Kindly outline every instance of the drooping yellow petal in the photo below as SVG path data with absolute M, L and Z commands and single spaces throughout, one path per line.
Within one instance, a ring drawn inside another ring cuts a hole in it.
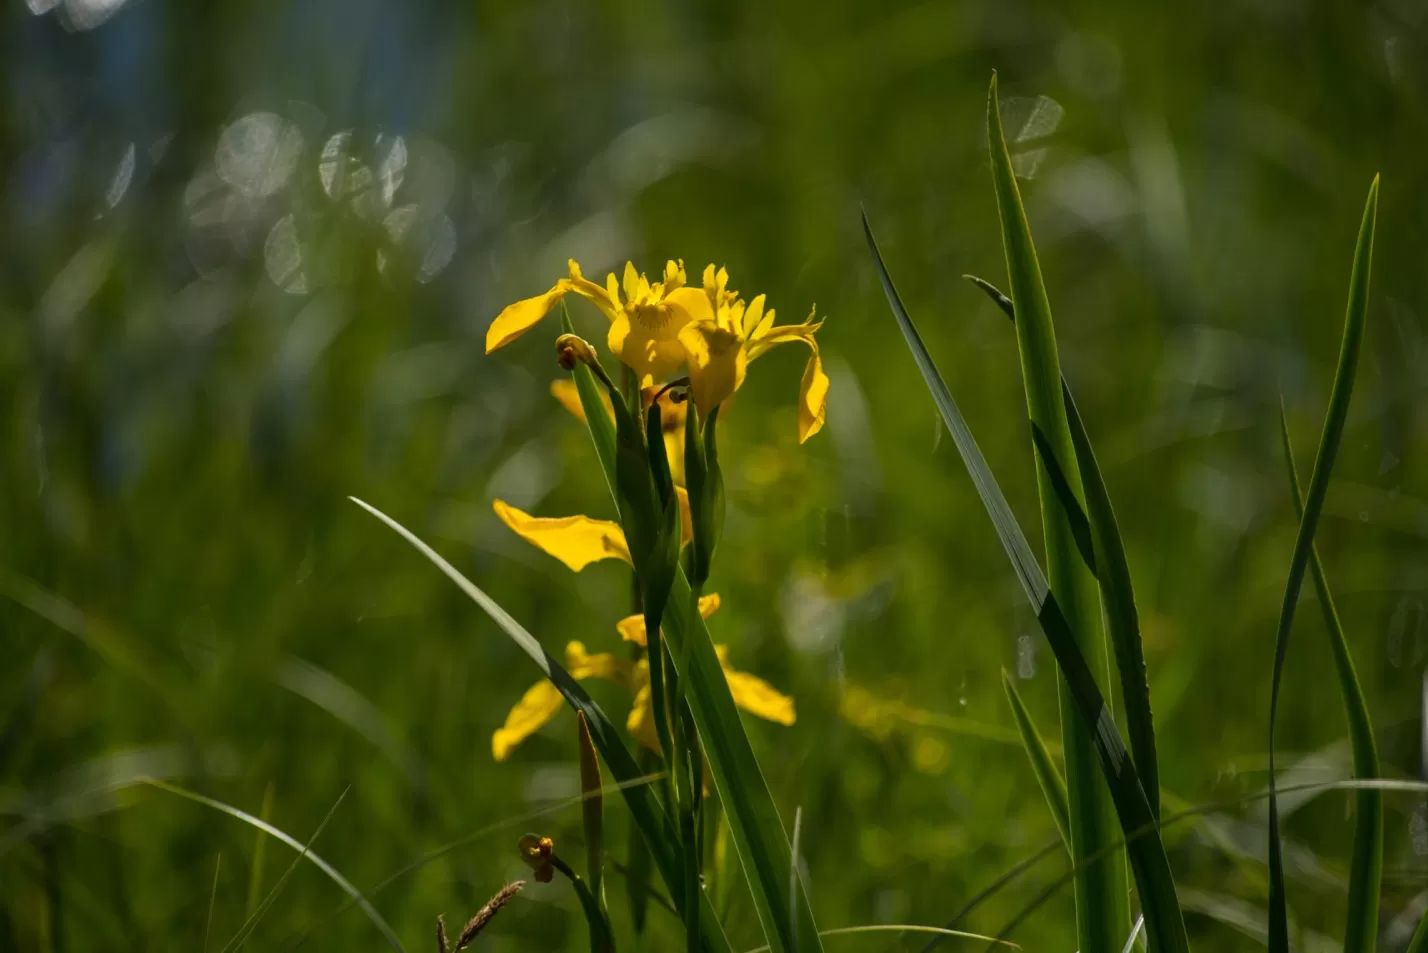
M 546 293 L 522 300 L 508 306 L 497 316 L 488 329 L 486 340 L 486 353 L 490 353 L 516 339 L 540 321 L 571 288 L 571 282 L 562 278 Z
M 747 365 L 747 357 L 742 340 L 736 332 L 719 327 L 713 322 L 701 321 L 687 325 L 680 337 L 687 355 L 690 390 L 701 418 L 706 418 L 712 410 L 733 394 L 744 381 Z
M 675 492 L 680 507 L 681 527 L 681 548 L 688 545 L 693 540 L 693 523 L 691 507 L 687 490 L 682 486 L 675 486 Z M 681 456 L 683 449 L 681 445 Z
M 582 642 L 570 641 L 566 648 L 566 666 L 571 675 L 578 680 L 594 677 L 604 679 L 625 685 L 630 685 L 631 671 L 634 663 L 627 659 L 621 659 L 609 653 L 588 654 Z
M 492 752 L 495 761 L 503 761 L 515 747 L 554 718 L 564 704 L 564 698 L 556 687 L 547 680 L 542 680 L 530 688 L 509 712 L 503 726 L 492 734 Z
M 642 646 L 647 646 L 647 628 L 642 614 L 635 614 L 626 617 L 618 622 L 616 626 L 623 640 Z M 720 597 L 716 592 L 700 597 L 698 605 L 701 616 L 707 620 L 720 606 Z
M 756 330 L 748 345 L 749 360 L 756 359 L 778 344 L 796 341 L 806 344 L 812 352 L 800 384 L 799 415 L 800 444 L 822 429 L 826 420 L 826 405 L 829 383 L 821 362 L 821 357 L 815 335 L 823 322 L 813 322 L 811 313 L 808 322 L 796 325 L 770 326 L 767 316 Z
M 738 707 L 758 717 L 784 725 L 792 725 L 797 719 L 793 700 L 779 692 L 766 682 L 755 676 L 725 667 L 725 673 L 733 699 Z
M 578 572 L 590 563 L 609 558 L 616 558 L 632 562 L 622 529 L 614 522 L 597 520 L 581 515 L 559 518 L 540 518 L 534 517 L 500 500 L 493 500 L 493 510 L 505 524 L 527 541 L 563 562 L 572 570 Z
M 830 383 L 823 369 L 816 343 L 809 342 L 814 351 L 805 369 L 800 388 L 799 423 L 800 444 L 804 442 L 821 430 L 826 421 L 827 399 Z

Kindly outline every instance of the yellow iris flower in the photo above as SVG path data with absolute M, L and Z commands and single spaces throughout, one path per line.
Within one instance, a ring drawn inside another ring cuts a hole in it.
M 518 535 L 577 572 L 593 562 L 611 558 L 631 561 L 624 535 L 617 523 L 578 516 L 559 518 L 536 518 L 498 499 L 492 505 L 499 518 Z M 566 648 L 566 667 L 575 679 L 598 678 L 626 686 L 634 696 L 626 726 L 633 736 L 652 750 L 660 750 L 653 725 L 647 660 L 624 660 L 608 653 L 589 654 L 581 642 L 571 641 Z M 504 725 L 492 735 L 492 749 L 495 760 L 504 760 L 517 745 L 553 719 L 565 704 L 562 695 L 547 679 L 532 686 L 509 712 Z M 795 702 L 755 676 L 736 670 L 729 665 L 725 646 L 715 647 L 737 706 L 759 717 L 787 726 L 795 723 Z M 631 615 L 616 624 L 622 639 L 645 646 L 648 635 L 642 615 Z M 720 597 L 715 592 L 700 598 L 697 608 L 706 619 L 720 607 Z M 691 526 L 683 488 L 676 488 L 685 509 L 683 526 Z
M 583 277 L 577 261 L 568 261 L 569 277 L 560 279 L 548 292 L 508 305 L 487 329 L 486 348 L 487 354 L 513 341 L 538 323 L 567 293 L 574 293 L 592 302 L 611 322 L 607 341 L 610 351 L 640 376 L 641 386 L 651 386 L 672 376 L 685 362 L 685 350 L 679 339 L 680 331 L 690 322 L 707 314 L 707 296 L 698 289 L 686 287 L 686 273 L 682 262 L 668 261 L 661 282 L 651 282 L 628 261 L 620 283 L 612 272 L 603 287 Z
M 811 355 L 801 381 L 799 405 L 799 434 L 801 443 L 818 432 L 825 423 L 829 380 L 824 372 L 815 335 L 823 322 L 814 322 L 812 311 L 805 323 L 777 326 L 773 309 L 765 310 L 765 295 L 759 295 L 746 304 L 737 292 L 727 290 L 728 272 L 708 265 L 703 276 L 706 303 L 695 319 L 685 324 L 678 337 L 685 347 L 691 394 L 702 417 L 729 398 L 744 382 L 747 364 L 779 344 L 798 340 L 810 347 Z
M 634 696 L 626 727 L 641 744 L 656 752 L 660 750 L 653 722 L 647 660 L 631 661 L 606 653 L 589 654 L 581 642 L 573 641 L 566 646 L 566 667 L 576 679 L 598 678 L 621 685 L 631 690 Z M 492 735 L 492 752 L 495 760 L 502 761 L 520 744 L 557 716 L 566 703 L 558 690 L 549 680 L 542 680 L 531 687 L 509 712 L 504 725 Z M 734 669 L 728 664 L 726 647 L 715 646 L 737 706 L 757 717 L 787 726 L 796 722 L 795 703 L 758 677 Z

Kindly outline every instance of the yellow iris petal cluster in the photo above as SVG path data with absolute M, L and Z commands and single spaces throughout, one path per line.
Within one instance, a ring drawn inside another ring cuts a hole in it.
M 610 351 L 637 374 L 642 388 L 655 387 L 685 371 L 690 379 L 690 391 L 702 417 L 731 397 L 744 381 L 748 364 L 779 344 L 798 340 L 812 351 L 801 381 L 799 403 L 799 436 L 802 443 L 824 426 L 829 380 L 824 372 L 815 335 L 823 323 L 810 317 L 801 324 L 776 326 L 774 309 L 767 309 L 764 294 L 747 301 L 728 287 L 728 271 L 709 265 L 703 273 L 702 288 L 690 287 L 683 262 L 668 261 L 661 281 L 651 282 L 627 262 L 621 282 L 611 272 L 603 287 L 585 278 L 577 262 L 570 260 L 568 277 L 560 279 L 548 292 L 508 305 L 489 326 L 486 342 L 487 354 L 505 345 L 532 329 L 566 294 L 573 293 L 593 303 L 611 322 L 607 342 Z
M 498 499 L 492 503 L 497 516 L 518 535 L 577 572 L 593 562 L 611 558 L 631 561 L 623 532 L 616 523 L 579 516 L 559 518 L 534 517 Z M 597 678 L 623 685 L 634 695 L 626 727 L 639 742 L 656 751 L 660 750 L 653 722 L 648 661 L 619 658 L 609 653 L 589 653 L 581 642 L 573 641 L 566 646 L 566 667 L 575 679 Z M 491 738 L 494 759 L 503 761 L 516 746 L 552 720 L 565 704 L 559 690 L 546 679 L 529 688 Z M 725 646 L 715 647 L 736 705 L 754 715 L 786 726 L 795 723 L 795 702 L 755 676 L 735 670 L 729 663 Z M 615 626 L 623 639 L 643 646 L 648 640 L 643 616 L 633 615 L 619 621 Z M 706 619 L 720 607 L 720 596 L 712 593 L 702 597 L 697 607 Z M 682 488 L 678 488 L 682 505 L 688 507 Z M 691 525 L 686 512 L 684 526 Z

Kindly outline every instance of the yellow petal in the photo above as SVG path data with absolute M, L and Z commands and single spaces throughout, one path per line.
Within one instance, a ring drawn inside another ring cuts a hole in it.
M 701 418 L 706 418 L 712 410 L 733 394 L 743 382 L 746 373 L 747 359 L 742 339 L 734 332 L 718 327 L 714 322 L 703 321 L 689 324 L 680 336 L 687 352 L 691 392 Z
M 589 654 L 580 641 L 570 641 L 566 648 L 566 667 L 573 677 L 581 680 L 592 677 L 605 679 L 626 685 L 630 683 L 631 668 L 633 664 L 630 660 L 618 658 L 609 653 Z
M 489 326 L 486 338 L 486 353 L 490 353 L 516 339 L 540 321 L 571 288 L 570 282 L 562 278 L 546 293 L 519 301 L 506 307 Z
M 756 676 L 726 668 L 725 672 L 731 693 L 737 706 L 758 717 L 784 725 L 792 725 L 797 719 L 793 700 L 779 692 L 766 682 Z
M 551 393 L 565 409 L 583 423 L 587 421 L 575 381 L 568 379 L 561 379 L 552 382 L 550 388 Z M 613 408 L 608 395 L 601 389 L 599 393 L 602 402 L 613 420 Z
M 766 296 L 761 294 L 757 296 L 748 305 L 743 314 L 740 328 L 741 332 L 746 339 L 751 338 L 763 322 Z
M 568 289 L 593 303 L 610 320 L 614 322 L 621 312 L 621 308 L 617 291 L 612 287 L 603 287 L 585 278 L 577 262 L 572 259 L 568 261 L 569 274 Z
M 653 719 L 650 688 L 647 683 L 635 695 L 627 721 L 627 729 L 638 742 L 653 751 L 660 752 L 660 747 Z
M 821 430 L 826 421 L 827 399 L 830 383 L 822 368 L 821 359 L 816 344 L 810 343 L 814 350 L 807 365 L 800 386 L 799 425 L 800 444 Z
M 682 486 L 676 486 L 675 491 L 680 508 L 681 526 L 681 548 L 688 545 L 693 540 L 693 524 L 691 507 L 687 490 Z
M 502 521 L 524 539 L 578 572 L 590 563 L 609 558 L 631 561 L 623 532 L 617 524 L 580 515 L 560 518 L 536 518 L 500 500 L 493 500 L 493 509 Z
M 556 687 L 549 681 L 543 680 L 531 687 L 510 711 L 502 727 L 492 734 L 492 752 L 495 760 L 503 761 L 515 747 L 550 721 L 558 714 L 564 703 L 564 698 Z
M 647 646 L 647 628 L 642 614 L 633 614 L 619 621 L 616 626 L 623 640 L 642 646 Z M 708 619 L 720 606 L 720 597 L 716 592 L 701 597 L 698 604 L 700 613 L 703 618 Z

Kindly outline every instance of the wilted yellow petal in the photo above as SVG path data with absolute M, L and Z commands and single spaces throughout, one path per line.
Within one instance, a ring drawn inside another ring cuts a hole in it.
M 573 677 L 581 680 L 592 677 L 605 679 L 626 685 L 630 684 L 632 667 L 634 663 L 626 659 L 620 659 L 609 653 L 589 654 L 580 641 L 570 641 L 566 648 L 566 667 Z
M 518 338 L 541 320 L 568 291 L 572 290 L 570 282 L 563 278 L 546 293 L 519 301 L 506 307 L 489 326 L 486 338 L 486 353 L 490 353 Z
M 643 646 L 647 645 L 647 628 L 642 614 L 633 614 L 617 622 L 617 629 L 624 640 Z M 711 593 L 699 599 L 699 612 L 703 618 L 707 619 L 720 607 L 720 596 L 716 593 Z
M 558 518 L 540 518 L 534 517 L 500 500 L 493 500 L 493 509 L 502 521 L 524 539 L 563 562 L 571 569 L 578 572 L 590 563 L 609 558 L 631 561 L 624 534 L 615 522 L 597 520 L 581 515 Z
M 510 711 L 502 727 L 492 734 L 492 752 L 496 761 L 503 761 L 515 747 L 550 721 L 558 714 L 564 703 L 564 698 L 556 687 L 549 681 L 543 680 L 531 687 Z
M 756 676 L 726 668 L 725 672 L 731 693 L 737 706 L 758 717 L 784 725 L 792 725 L 796 719 L 795 705 L 792 699 L 780 693 L 766 682 Z

